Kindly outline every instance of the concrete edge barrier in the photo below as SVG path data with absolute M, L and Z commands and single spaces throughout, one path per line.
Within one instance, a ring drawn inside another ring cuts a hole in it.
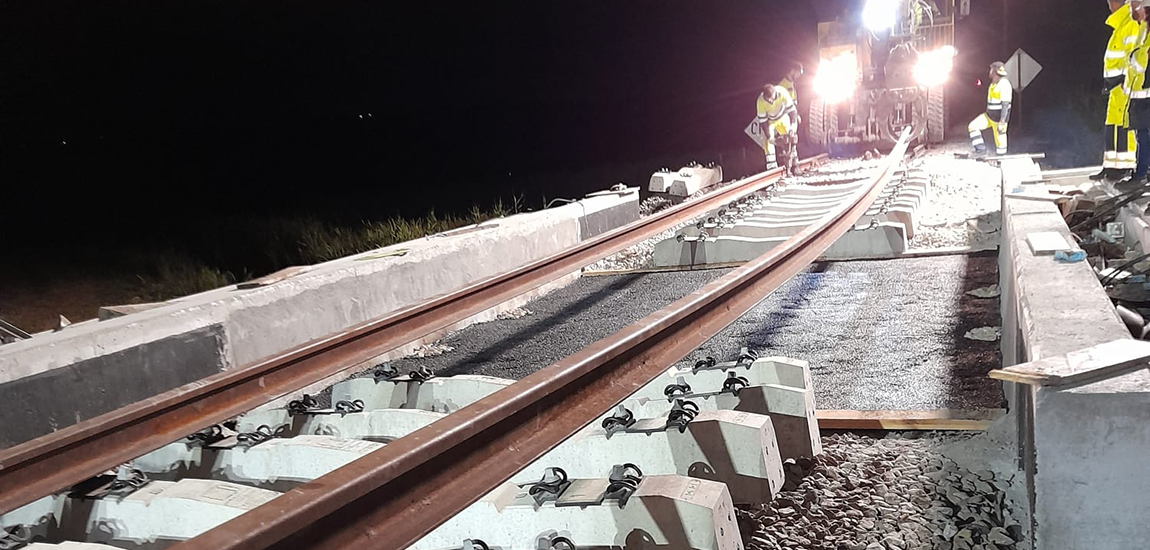
M 1121 549 L 1150 534 L 1143 512 L 1150 508 L 1150 482 L 1142 459 L 1150 442 L 1150 375 L 1140 372 L 1071 389 L 1054 389 L 1004 383 L 1011 414 L 999 422 L 1014 424 L 1018 439 L 1019 460 L 1026 479 L 1031 513 L 1030 526 L 1035 549 L 1076 548 Z M 1048 256 L 1034 256 L 1025 239 L 1028 233 L 1054 231 L 1074 242 L 1059 211 L 1053 204 L 1004 197 L 1002 246 L 999 258 L 1003 323 L 1002 348 L 1004 366 L 1061 355 L 1129 335 L 1088 262 L 1060 264 Z M 1020 188 L 1035 166 L 1031 159 L 1010 159 L 1002 162 L 1004 192 Z
M 515 215 L 299 269 L 293 275 L 258 288 L 241 288 L 234 285 L 172 300 L 156 307 L 105 320 L 77 323 L 60 332 L 36 334 L 32 339 L 0 346 L 0 399 L 21 405 L 0 409 L 0 448 L 10 446 L 239 365 L 250 362 L 548 256 L 600 234 L 638 219 L 638 189 L 633 188 L 595 193 L 563 207 Z M 449 328 L 453 330 L 494 318 L 497 314 L 577 279 L 577 272 Z M 401 356 L 447 333 L 443 332 L 382 356 L 380 360 Z

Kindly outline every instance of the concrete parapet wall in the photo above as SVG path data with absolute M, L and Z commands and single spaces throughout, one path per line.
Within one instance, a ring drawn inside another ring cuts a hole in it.
M 20 406 L 0 408 L 0 448 L 7 447 L 224 370 L 268 356 L 557 253 L 584 240 L 638 219 L 638 189 L 599 193 L 563 207 L 512 216 L 304 268 L 281 281 L 248 290 L 231 286 L 173 300 L 154 308 L 107 320 L 78 323 L 60 332 L 39 334 L 29 340 L 0 347 L 0 399 Z M 468 323 L 494 318 L 495 312 L 473 316 Z
M 1011 417 L 1017 422 L 1022 462 L 1030 492 L 1035 549 L 1125 549 L 1139 546 L 1150 534 L 1145 512 L 1150 509 L 1150 481 L 1144 460 L 1150 441 L 1150 375 L 1141 372 L 1071 389 L 1038 388 L 1008 384 L 1007 394 L 1011 399 Z M 1003 322 L 1002 352 L 1005 366 L 1060 355 L 1130 335 L 1099 283 L 1093 269 L 1085 262 L 1066 264 L 1056 262 L 1049 256 L 1034 256 L 1025 240 L 1028 233 L 1054 231 L 1074 242 L 1057 208 L 1051 203 L 1003 198 L 1003 237 L 1000 258 Z M 1007 193 L 1022 186 L 1022 175 L 1030 172 L 1030 159 L 1003 160 L 1003 188 Z

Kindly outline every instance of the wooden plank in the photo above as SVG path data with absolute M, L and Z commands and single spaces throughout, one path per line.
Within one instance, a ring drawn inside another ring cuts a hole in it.
M 1022 193 L 1007 193 L 1005 197 L 1010 198 L 1034 201 L 1040 201 L 1056 203 L 1062 202 L 1070 200 L 1070 197 L 1064 195 L 1045 193 L 1046 194 L 1021 192 Z
M 991 422 L 1005 414 L 1003 409 L 954 410 L 949 409 L 931 410 L 817 410 L 816 414 L 820 429 L 863 430 L 928 430 L 973 431 L 985 430 Z
M 1150 367 L 1150 342 L 1130 339 L 1120 339 L 1056 357 L 1043 359 L 991 371 L 989 377 L 996 379 L 1038 386 L 1057 386 L 1078 385 L 1100 381 Z
M 237 289 L 248 289 L 257 288 L 274 284 L 311 270 L 311 266 L 290 266 L 274 273 L 252 280 L 236 284 Z

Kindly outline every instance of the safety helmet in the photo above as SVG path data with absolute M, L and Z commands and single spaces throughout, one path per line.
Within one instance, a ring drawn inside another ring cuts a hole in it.
M 995 62 L 990 65 L 990 67 L 997 75 L 1002 76 L 1007 76 L 1007 71 L 1004 63 L 1000 62 Z
M 791 70 L 797 70 L 801 77 L 804 73 L 804 67 L 802 63 L 796 61 L 791 63 Z

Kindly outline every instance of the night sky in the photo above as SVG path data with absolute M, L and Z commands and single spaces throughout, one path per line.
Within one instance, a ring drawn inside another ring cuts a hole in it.
M 659 164 L 642 164 L 668 158 L 710 160 L 708 153 L 752 146 L 741 130 L 753 115 L 758 87 L 794 58 L 814 69 L 816 12 L 829 3 L 803 0 L 552 2 L 324 2 L 23 0 L 0 2 L 0 217 L 33 240 L 63 226 L 76 239 L 106 231 L 162 234 L 165 224 L 223 213 L 309 213 L 339 221 L 461 209 L 519 193 L 532 205 L 547 197 L 576 196 L 621 180 L 636 185 Z M 962 123 L 976 114 L 982 91 L 973 87 L 988 63 L 1023 46 L 1047 66 L 1032 92 L 1023 95 L 1023 122 L 1011 132 L 1056 142 L 1060 132 L 1097 130 L 1065 115 L 1066 105 L 1082 94 L 1100 94 L 1101 57 L 1107 35 L 1105 2 L 1007 0 L 972 0 L 974 16 L 960 23 L 960 88 L 968 98 L 954 102 L 952 122 Z M 602 167 L 595 177 L 574 182 L 553 176 Z

